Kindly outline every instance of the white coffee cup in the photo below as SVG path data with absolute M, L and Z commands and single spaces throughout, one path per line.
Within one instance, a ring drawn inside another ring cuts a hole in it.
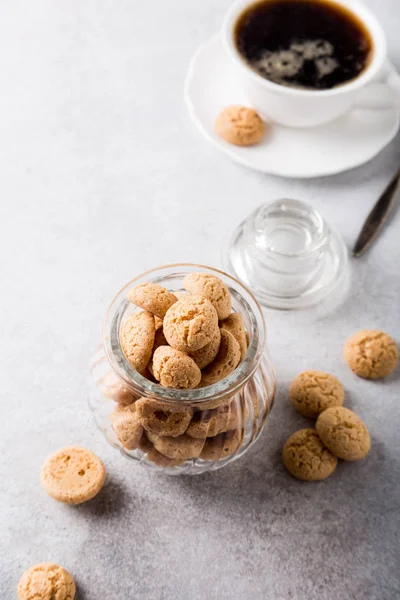
M 234 29 L 238 18 L 246 8 L 254 4 L 256 0 L 237 0 L 229 10 L 224 20 L 222 32 L 224 44 L 237 69 L 237 75 L 241 78 L 244 91 L 250 104 L 266 119 L 291 127 L 305 127 L 316 126 L 335 119 L 353 107 L 381 110 L 400 106 L 400 77 L 388 61 L 386 39 L 382 27 L 372 12 L 359 0 L 334 0 L 336 4 L 344 6 L 360 19 L 370 33 L 373 44 L 372 57 L 369 63 L 359 76 L 344 84 L 327 90 L 309 90 L 280 85 L 267 80 L 253 70 L 239 53 L 234 40 Z

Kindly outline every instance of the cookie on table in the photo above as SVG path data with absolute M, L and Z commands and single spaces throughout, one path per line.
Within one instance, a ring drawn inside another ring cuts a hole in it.
M 344 348 L 344 355 L 347 363 L 351 369 L 357 376 L 368 379 L 378 379 L 386 376 L 393 372 L 398 363 L 399 353 L 398 348 L 393 338 L 384 332 L 379 330 L 362 330 L 351 336 L 347 341 Z
M 343 387 L 336 377 L 328 373 L 316 370 L 307 370 L 297 375 L 290 385 L 289 392 L 289 396 L 292 404 L 297 411 L 304 416 L 310 418 L 317 418 L 321 412 L 332 406 L 342 406 L 344 401 L 344 391 Z
M 264 135 L 265 127 L 264 123 L 258 114 L 254 109 L 239 105 L 233 105 L 225 108 L 220 112 L 216 120 L 215 126 L 217 134 L 230 144 L 241 146 L 249 146 L 254 145 L 261 141 Z
M 241 351 L 238 343 L 232 334 L 228 331 L 224 329 L 221 329 L 221 341 L 217 356 L 212 363 L 207 366 L 202 372 L 201 379 L 201 387 L 209 386 L 223 379 L 232 373 L 238 365 L 240 361 Z
M 154 446 L 156 450 L 165 456 L 171 459 L 179 459 L 186 460 L 192 458 L 197 458 L 200 454 L 204 445 L 204 439 L 195 439 L 185 434 L 178 437 L 160 436 L 156 436 L 148 432 L 147 431 L 147 436 Z
M 230 456 L 238 449 L 242 442 L 243 438 L 243 434 L 242 430 L 236 430 L 220 434 L 214 437 L 210 437 L 206 438 L 205 443 L 200 455 L 200 458 L 207 461 L 218 460 L 222 460 Z
M 221 336 L 220 330 L 218 327 L 215 331 L 215 334 L 212 340 L 202 348 L 194 352 L 189 353 L 189 356 L 193 359 L 200 369 L 202 369 L 209 365 L 216 357 L 220 346 Z
M 141 374 L 145 373 L 152 354 L 155 337 L 155 325 L 154 316 L 149 312 L 144 311 L 132 315 L 126 319 L 121 328 L 120 339 L 122 349 L 127 360 L 132 367 Z
M 216 310 L 218 315 L 218 319 L 221 320 L 226 319 L 229 315 L 231 311 L 231 297 L 227 286 L 220 278 L 203 272 L 196 273 L 191 273 L 186 276 L 183 281 L 183 285 L 190 294 L 196 296 L 200 296 L 209 300 Z
M 185 433 L 191 421 L 193 413 L 192 408 L 174 403 L 173 404 L 157 400 L 143 397 L 137 401 L 135 405 L 139 421 L 146 431 L 155 435 L 177 437 Z
M 243 413 L 240 405 L 234 401 L 209 411 L 199 411 L 194 414 L 186 433 L 193 438 L 200 438 L 213 437 L 221 433 L 235 429 L 243 424 L 249 416 L 249 411 L 246 404 Z
M 201 372 L 199 368 L 192 358 L 183 352 L 169 346 L 161 346 L 154 352 L 152 364 L 152 371 L 155 378 L 165 387 L 177 389 L 191 389 L 197 387 L 201 379 Z
M 163 326 L 164 334 L 170 346 L 178 350 L 185 352 L 193 352 L 198 350 L 210 342 L 215 337 L 218 326 L 218 315 L 213 305 L 204 297 L 187 295 L 189 296 L 182 298 L 172 305 L 165 315 Z
M 112 427 L 118 440 L 125 449 L 132 450 L 137 448 L 143 433 L 143 427 L 138 414 L 137 403 L 135 403 L 130 405 L 122 407 L 116 407 L 110 416 Z
M 337 465 L 337 459 L 323 444 L 316 430 L 314 429 L 302 429 L 293 434 L 286 442 L 283 449 L 283 463 L 289 473 L 298 479 L 306 481 L 317 481 L 325 479 L 333 473 Z
M 22 576 L 18 584 L 17 591 L 19 600 L 74 600 L 76 592 L 76 587 L 72 575 L 66 570 L 58 564 L 49 562 L 35 565 L 28 569 Z
M 347 461 L 355 461 L 364 458 L 369 451 L 371 446 L 370 435 L 367 428 L 360 417 L 350 410 L 343 407 L 332 407 L 320 414 L 316 423 L 316 429 L 324 445 L 337 457 Z
M 131 290 L 128 295 L 128 299 L 136 305 L 144 310 L 149 312 L 158 317 L 163 319 L 167 311 L 177 300 L 176 296 L 158 284 L 152 283 L 144 283 L 138 285 Z
M 106 472 L 102 461 L 91 451 L 82 447 L 76 446 L 71 446 L 60 449 L 48 457 L 43 466 L 41 472 L 41 482 L 44 489 L 51 497 L 58 501 L 69 504 L 79 504 L 88 501 L 97 495 L 103 486 L 105 479 Z
M 244 324 L 242 316 L 238 313 L 232 313 L 220 323 L 220 327 L 230 332 L 234 336 L 237 341 L 239 345 L 241 354 L 240 357 L 240 361 L 242 361 L 247 351 L 248 345 Z

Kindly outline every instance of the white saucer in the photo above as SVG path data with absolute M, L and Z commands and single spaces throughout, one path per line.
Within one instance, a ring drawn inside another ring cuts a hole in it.
M 289 128 L 274 124 L 268 136 L 259 145 L 251 147 L 238 147 L 229 144 L 217 136 L 214 129 L 215 118 L 221 109 L 230 104 L 246 104 L 246 99 L 239 85 L 234 67 L 226 54 L 219 36 L 215 36 L 200 47 L 191 62 L 185 85 L 185 98 L 191 117 L 205 137 L 235 161 L 247 167 L 271 174 L 288 177 L 307 178 L 330 175 L 347 170 L 367 162 L 380 152 L 394 137 L 399 127 L 399 110 L 393 109 L 380 111 L 355 109 L 336 120 L 318 127 L 303 129 Z

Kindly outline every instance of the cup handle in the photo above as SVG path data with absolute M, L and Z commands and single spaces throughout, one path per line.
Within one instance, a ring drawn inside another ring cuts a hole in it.
M 394 108 L 400 108 L 400 76 L 393 65 L 388 61 L 386 61 L 383 71 L 380 76 L 383 82 L 372 83 L 364 87 L 360 92 L 354 107 L 376 110 L 380 110 Z

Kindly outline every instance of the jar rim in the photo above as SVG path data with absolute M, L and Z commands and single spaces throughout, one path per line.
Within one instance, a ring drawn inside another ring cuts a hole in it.
M 265 323 L 264 317 L 261 307 L 255 297 L 245 285 L 236 278 L 225 272 L 215 268 L 200 264 L 192 263 L 174 263 L 151 269 L 144 272 L 127 283 L 115 296 L 108 309 L 105 317 L 103 329 L 103 345 L 105 353 L 110 364 L 119 377 L 140 396 L 154 398 L 163 402 L 197 404 L 225 397 L 229 394 L 233 395 L 244 385 L 257 369 L 263 356 L 266 344 Z M 127 299 L 127 291 L 133 286 L 146 281 L 161 284 L 169 276 L 177 279 L 195 270 L 200 270 L 220 277 L 228 286 L 230 293 L 246 312 L 250 338 L 250 343 L 245 357 L 235 370 L 228 376 L 214 384 L 200 388 L 185 390 L 167 388 L 157 383 L 152 382 L 132 368 L 125 356 L 120 345 L 120 327 L 125 314 L 128 308 L 132 307 L 132 303 Z

